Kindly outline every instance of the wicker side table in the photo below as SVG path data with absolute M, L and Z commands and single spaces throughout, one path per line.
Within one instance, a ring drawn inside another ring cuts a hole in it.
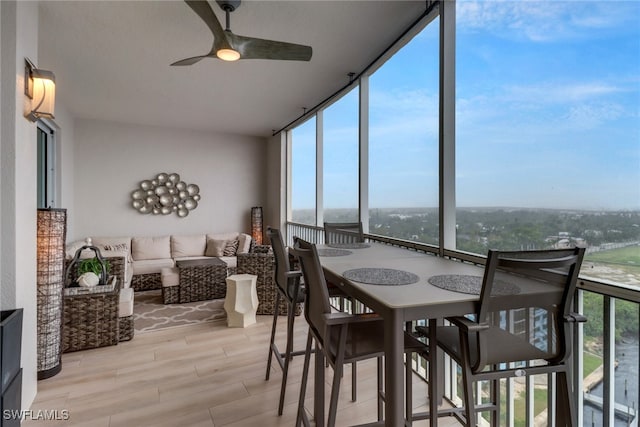
M 226 290 L 227 264 L 218 258 L 205 258 L 207 259 L 187 260 L 183 260 L 175 261 L 179 271 L 179 302 L 183 303 L 225 298 L 226 294 Z
M 63 304 L 63 341 L 62 346 L 63 352 L 68 352 L 113 345 L 119 342 L 118 306 L 119 302 L 119 289 L 117 280 L 114 276 L 110 284 L 88 288 L 77 287 L 64 289 Z

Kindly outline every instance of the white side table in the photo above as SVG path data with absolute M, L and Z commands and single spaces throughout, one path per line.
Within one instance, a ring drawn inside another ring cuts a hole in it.
M 257 276 L 248 274 L 237 274 L 226 277 L 227 288 L 224 306 L 227 316 L 227 323 L 228 327 L 245 327 L 250 325 L 256 323 L 256 314 L 258 306 L 258 300 L 256 286 Z

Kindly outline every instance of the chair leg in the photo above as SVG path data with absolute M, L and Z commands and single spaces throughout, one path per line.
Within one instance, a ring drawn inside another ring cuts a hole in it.
M 557 394 L 556 417 L 558 427 L 559 426 L 572 427 L 575 414 L 574 402 L 570 393 L 570 380 L 567 372 L 561 371 L 556 374 Z
M 352 388 L 351 395 L 352 393 L 351 399 L 354 403 L 357 399 L 357 370 L 356 361 L 352 362 L 352 367 L 351 371 L 352 375 L 351 376 Z
M 477 427 L 477 422 L 475 408 L 474 392 L 471 368 L 465 363 L 463 363 L 462 370 L 462 378 L 464 393 L 464 405 L 467 427 Z M 469 360 L 469 352 L 468 339 L 461 337 L 460 343 L 461 353 L 461 358 L 464 362 Z
M 306 391 L 308 376 L 309 366 L 310 362 L 311 348 L 313 339 L 311 331 L 308 335 L 305 353 L 301 383 L 300 395 L 298 404 L 298 408 L 295 426 L 298 427 L 303 420 L 304 407 L 304 403 Z
M 275 305 L 270 341 L 268 358 L 266 372 L 265 380 L 269 380 L 270 376 L 270 371 L 274 349 L 275 336 L 277 324 L 279 309 L 279 304 L 280 296 L 279 292 L 276 292 Z
M 285 396 L 289 365 L 292 358 L 293 346 L 293 330 L 295 318 L 295 306 L 292 304 L 287 304 L 288 311 L 287 312 L 287 338 L 283 370 L 281 387 L 278 411 L 278 415 L 282 415 L 283 411 L 284 401 Z
M 328 427 L 332 427 L 335 426 L 336 417 L 337 413 L 337 409 L 340 387 L 341 378 L 343 373 L 343 363 L 340 361 L 336 361 L 334 369 L 334 374 L 333 378 L 331 394 L 329 408 L 329 412 L 327 424 Z
M 412 422 L 413 411 L 412 404 L 412 365 L 411 367 L 412 359 L 412 353 L 406 353 L 405 368 L 405 394 L 406 398 L 405 403 L 406 414 L 406 418 L 410 426 Z
M 383 360 L 381 356 L 376 359 L 377 365 L 377 420 L 382 421 L 384 416 L 383 409 L 383 402 L 382 398 L 383 392 Z

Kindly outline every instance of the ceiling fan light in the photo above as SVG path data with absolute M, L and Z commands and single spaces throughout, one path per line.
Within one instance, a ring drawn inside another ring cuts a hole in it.
M 229 49 L 223 48 L 225 49 L 220 49 L 216 52 L 216 56 L 221 59 L 225 61 L 235 61 L 239 59 L 240 59 L 240 53 L 235 50 L 231 49 Z

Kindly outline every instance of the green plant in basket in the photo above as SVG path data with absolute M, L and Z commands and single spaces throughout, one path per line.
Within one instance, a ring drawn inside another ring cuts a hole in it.
M 78 265 L 78 275 L 81 275 L 85 273 L 90 272 L 96 274 L 96 276 L 100 277 L 102 273 L 102 266 L 100 262 L 96 256 L 92 258 L 83 259 Z M 108 274 L 110 270 L 110 263 L 106 260 L 104 260 L 105 268 L 106 273 Z M 104 279 L 106 280 L 106 276 Z

